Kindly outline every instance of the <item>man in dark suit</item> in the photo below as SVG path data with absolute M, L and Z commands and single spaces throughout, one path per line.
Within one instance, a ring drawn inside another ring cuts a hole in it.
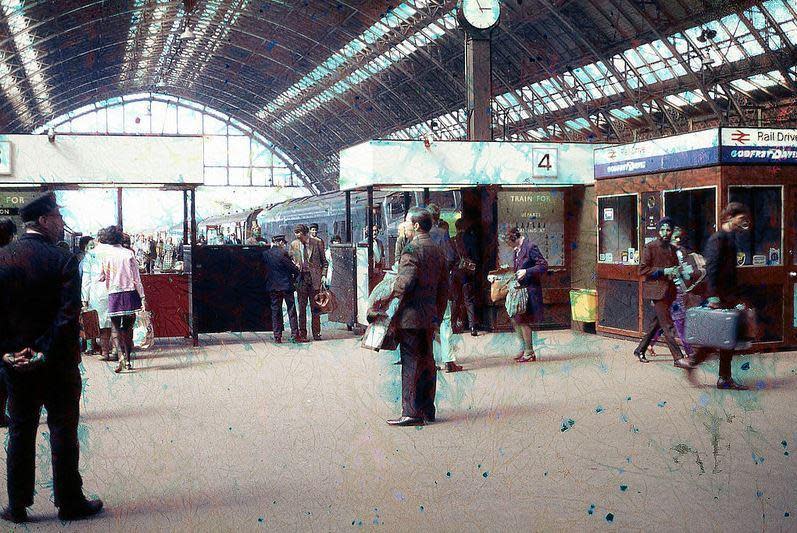
M 722 224 L 719 230 L 710 237 L 706 246 L 706 281 L 708 306 L 712 308 L 732 308 L 736 306 L 743 308 L 739 303 L 739 289 L 737 281 L 737 256 L 736 233 L 749 231 L 751 224 L 751 215 L 748 207 L 738 202 L 730 202 L 722 212 Z M 734 352 L 729 350 L 719 350 L 720 360 L 717 385 L 717 389 L 747 390 L 748 387 L 733 381 L 731 363 Z M 707 357 L 709 350 L 702 348 L 697 348 L 695 356 L 695 364 L 700 364 Z
M 0 516 L 17 524 L 27 520 L 27 507 L 33 504 L 35 473 L 35 443 L 42 404 L 47 408 L 52 460 L 55 504 L 62 520 L 78 520 L 97 514 L 102 508 L 101 500 L 87 500 L 82 491 L 82 481 L 79 471 L 79 447 L 77 433 L 82 382 L 78 366 L 80 362 L 79 328 L 78 321 L 81 308 L 81 283 L 77 257 L 55 245 L 63 239 L 64 223 L 52 192 L 32 201 L 19 210 L 27 232 L 0 252 L 0 345 L 8 390 L 10 427 L 7 456 L 7 480 L 9 503 Z
M 673 233 L 673 221 L 668 217 L 664 217 L 658 222 L 657 227 L 659 235 L 657 239 L 646 244 L 643 250 L 642 259 L 639 271 L 640 275 L 645 277 L 642 289 L 643 299 L 652 301 L 655 311 L 655 316 L 649 329 L 634 352 L 640 362 L 648 362 L 645 353 L 654 335 L 661 329 L 673 358 L 675 367 L 687 369 L 692 368 L 692 362 L 685 358 L 676 340 L 676 331 L 670 313 L 670 307 L 676 296 L 676 289 L 673 279 L 677 273 L 679 263 L 675 248 L 670 241 Z
M 326 258 L 324 245 L 322 241 L 309 235 L 309 228 L 303 224 L 298 224 L 294 230 L 295 239 L 290 246 L 290 257 L 300 270 L 300 276 L 299 287 L 297 292 L 299 312 L 299 327 L 302 339 L 307 339 L 307 319 L 306 314 L 307 304 L 311 306 L 312 320 L 312 331 L 314 340 L 321 340 L 320 312 L 315 303 L 315 297 L 326 283 L 326 278 L 328 267 L 328 262 Z
M 447 261 L 442 249 L 433 242 L 428 233 L 432 226 L 432 218 L 428 210 L 416 207 L 410 210 L 408 217 L 416 236 L 405 248 L 400 258 L 396 280 L 390 295 L 374 304 L 375 309 L 396 297 L 401 302 L 394 318 L 398 327 L 402 368 L 402 415 L 399 419 L 388 420 L 388 424 L 399 426 L 422 425 L 435 419 L 434 401 L 436 385 L 436 368 L 433 355 L 433 337 L 443 318 L 448 298 L 448 276 Z
M 271 238 L 274 245 L 263 253 L 263 256 L 267 271 L 266 285 L 270 296 L 272 323 L 275 343 L 281 343 L 284 326 L 282 307 L 284 301 L 288 311 L 292 341 L 297 342 L 299 338 L 299 330 L 295 305 L 295 284 L 300 273 L 299 269 L 293 262 L 285 249 L 286 245 L 285 235 L 276 235 Z
M 478 248 L 472 232 L 465 233 L 465 221 L 460 218 L 455 221 L 456 235 L 451 241 L 451 246 L 455 254 L 455 262 L 452 268 L 452 282 L 451 286 L 453 304 L 452 308 L 457 310 L 455 321 L 457 329 L 461 331 L 461 309 L 465 308 L 472 336 L 478 336 L 475 299 L 476 285 L 476 260 L 478 256 Z

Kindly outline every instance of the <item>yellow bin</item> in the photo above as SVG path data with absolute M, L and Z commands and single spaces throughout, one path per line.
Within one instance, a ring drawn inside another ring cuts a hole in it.
M 570 297 L 572 320 L 580 322 L 596 322 L 597 300 L 597 291 L 590 289 L 576 289 L 570 291 Z

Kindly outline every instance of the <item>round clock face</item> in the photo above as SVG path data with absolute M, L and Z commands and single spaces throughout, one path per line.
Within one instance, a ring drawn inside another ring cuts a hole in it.
M 477 29 L 484 30 L 492 27 L 497 23 L 500 15 L 500 5 L 499 0 L 462 0 L 461 5 L 462 15 L 468 23 Z

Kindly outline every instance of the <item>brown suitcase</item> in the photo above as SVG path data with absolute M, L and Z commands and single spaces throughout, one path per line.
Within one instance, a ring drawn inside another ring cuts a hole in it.
M 95 310 L 90 310 L 81 313 L 80 320 L 83 338 L 90 339 L 100 338 L 100 332 L 98 312 Z

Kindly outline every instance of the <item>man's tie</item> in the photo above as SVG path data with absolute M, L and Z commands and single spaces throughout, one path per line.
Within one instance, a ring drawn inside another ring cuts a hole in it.
M 306 243 L 303 243 L 302 248 L 302 263 L 303 263 L 302 267 L 304 271 L 305 271 L 309 270 L 309 266 L 307 260 L 307 247 Z

